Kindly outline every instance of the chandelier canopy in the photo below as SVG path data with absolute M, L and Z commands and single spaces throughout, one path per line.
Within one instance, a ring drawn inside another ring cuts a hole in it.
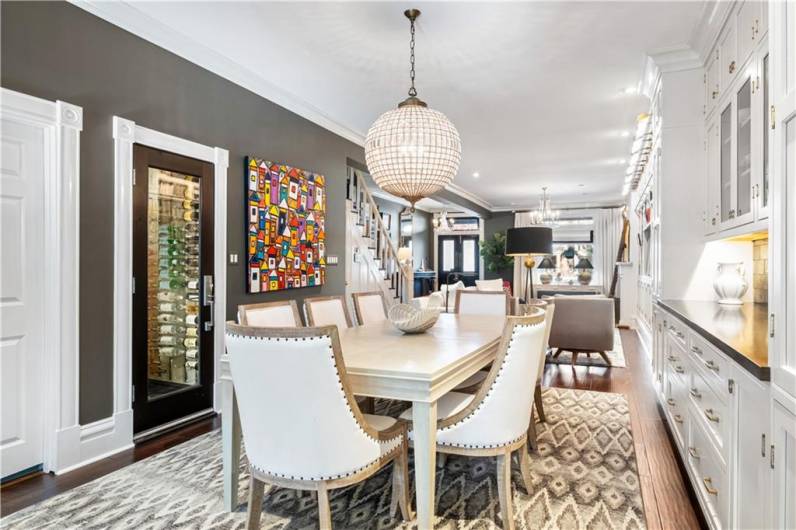
M 461 158 L 461 142 L 457 129 L 441 112 L 428 108 L 427 104 L 418 98 L 415 86 L 414 50 L 415 20 L 420 14 L 420 10 L 410 9 L 403 14 L 410 20 L 410 72 L 411 86 L 408 92 L 409 97 L 398 105 L 397 109 L 387 111 L 376 120 L 367 133 L 365 144 L 365 156 L 369 171 L 377 185 L 385 191 L 403 198 L 410 202 L 413 208 L 417 201 L 434 193 L 452 182 L 458 170 Z

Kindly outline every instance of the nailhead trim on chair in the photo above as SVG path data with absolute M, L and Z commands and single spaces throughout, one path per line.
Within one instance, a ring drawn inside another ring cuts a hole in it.
M 257 471 L 268 475 L 295 480 L 306 480 L 319 481 L 332 480 L 350 476 L 355 474 L 369 467 L 378 462 L 385 456 L 391 455 L 395 450 L 399 449 L 403 436 L 401 435 L 391 439 L 382 441 L 371 437 L 359 422 L 350 405 L 350 401 L 346 398 L 341 376 L 334 361 L 334 349 L 330 346 L 329 351 L 338 381 L 342 399 L 344 400 L 349 411 L 353 417 L 361 433 L 380 446 L 390 444 L 397 441 L 398 445 L 391 451 L 379 457 L 356 469 L 340 474 L 328 476 L 317 476 L 303 477 L 268 471 L 261 469 L 255 465 L 251 464 Z M 314 337 L 256 337 L 248 335 L 242 335 L 226 332 L 227 336 L 235 337 L 250 340 L 274 341 L 278 342 L 284 339 L 286 341 L 300 341 L 326 339 L 330 339 L 330 335 L 321 335 Z
M 505 355 L 498 372 L 492 384 L 476 408 L 469 414 L 458 422 L 442 429 L 442 433 L 446 431 L 463 424 L 474 416 L 482 407 L 491 394 L 497 382 L 501 378 L 506 361 Z M 442 446 L 466 448 L 469 449 L 494 448 L 509 445 L 519 440 L 522 436 L 502 444 L 476 445 L 478 444 L 458 444 L 438 442 Z M 512 344 L 514 340 L 517 328 L 525 329 L 533 325 L 516 325 L 507 346 L 507 352 L 511 349 Z M 534 324 L 538 326 L 539 324 Z

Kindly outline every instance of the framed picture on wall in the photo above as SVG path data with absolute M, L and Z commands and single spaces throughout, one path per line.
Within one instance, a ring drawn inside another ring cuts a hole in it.
M 389 232 L 391 229 L 391 223 L 392 215 L 389 213 L 381 213 L 382 219 L 385 229 Z
M 325 281 L 325 220 L 326 204 L 324 176 L 289 166 L 253 157 L 246 157 L 247 188 L 246 204 L 247 248 L 248 266 L 247 289 L 249 293 L 256 293 L 323 285 Z

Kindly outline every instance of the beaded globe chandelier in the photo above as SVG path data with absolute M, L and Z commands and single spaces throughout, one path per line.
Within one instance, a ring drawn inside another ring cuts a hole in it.
M 418 98 L 415 86 L 415 21 L 420 14 L 420 10 L 410 9 L 403 13 L 410 21 L 410 74 L 411 86 L 408 92 L 409 97 L 400 103 L 397 108 L 386 112 L 377 119 L 368 131 L 365 142 L 365 153 L 368 169 L 377 185 L 385 191 L 408 200 L 413 208 L 416 202 L 422 198 L 427 197 L 451 183 L 457 173 L 461 158 L 461 142 L 457 129 L 441 112 L 428 108 L 427 104 Z

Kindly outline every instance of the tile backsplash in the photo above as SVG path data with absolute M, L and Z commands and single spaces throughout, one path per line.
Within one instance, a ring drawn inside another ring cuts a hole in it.
M 753 242 L 753 299 L 755 303 L 768 303 L 768 239 L 758 239 Z

